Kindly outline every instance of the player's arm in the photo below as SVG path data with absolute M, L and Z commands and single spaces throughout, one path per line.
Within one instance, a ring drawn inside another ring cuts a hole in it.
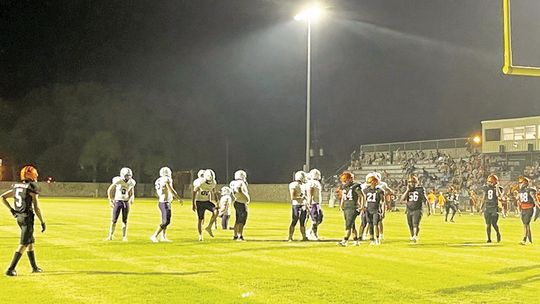
M 357 190 L 358 197 L 357 204 L 357 208 L 358 206 L 359 210 L 363 210 L 365 207 L 366 200 L 365 197 L 365 193 L 360 188 L 358 192 Z
M 533 195 L 531 195 L 533 199 L 533 201 L 537 208 L 540 208 L 540 202 L 538 200 L 536 193 L 536 191 L 532 192 L 534 193 L 530 193 Z
M 399 200 L 400 202 L 404 202 L 408 199 L 408 195 L 410 190 L 407 186 L 407 189 L 401 196 Z
M 17 212 L 15 210 L 9 203 L 7 199 L 7 198 L 12 196 L 13 190 L 9 190 L 1 194 L 3 204 L 9 209 L 13 216 L 15 216 Z
M 39 220 L 40 220 L 42 229 L 41 232 L 43 232 L 47 229 L 46 228 L 45 222 L 40 209 L 39 204 L 38 194 L 34 193 L 31 192 L 30 194 L 32 198 L 33 206 L 34 211 Z
M 116 185 L 115 184 L 111 184 L 107 190 L 108 201 L 109 201 L 111 207 L 114 207 L 113 201 L 112 196 L 113 198 L 113 192 L 115 188 Z
M 171 183 L 172 182 L 167 182 L 165 185 L 168 191 L 169 191 L 174 195 L 172 196 L 176 197 L 179 202 L 182 203 L 182 199 L 178 193 L 174 188 Z
M 192 210 L 195 211 L 196 211 L 196 196 L 200 189 L 199 186 L 195 186 L 192 191 Z
M 133 204 L 134 202 L 135 197 L 134 188 L 131 188 L 128 193 L 129 197 L 128 202 L 129 204 Z
M 247 206 L 251 201 L 251 197 L 250 197 L 248 189 L 245 183 L 242 183 L 242 185 L 241 189 L 242 193 L 246 196 L 247 200 L 248 200 L 246 204 Z
M 307 205 L 311 205 L 313 202 L 313 198 L 315 190 L 315 187 L 308 186 L 307 197 Z

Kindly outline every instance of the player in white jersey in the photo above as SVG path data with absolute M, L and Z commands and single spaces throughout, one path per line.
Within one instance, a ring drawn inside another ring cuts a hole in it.
M 247 173 L 243 170 L 237 170 L 234 175 L 235 180 L 230 183 L 230 188 L 232 189 L 235 200 L 234 204 L 235 212 L 235 220 L 234 233 L 233 240 L 244 241 L 243 234 L 244 227 L 247 221 L 248 213 L 248 206 L 250 202 L 250 196 L 248 190 L 247 177 Z
M 158 206 L 160 210 L 161 214 L 161 223 L 155 232 L 150 238 L 151 242 L 158 243 L 158 237 L 161 233 L 160 242 L 172 242 L 167 238 L 166 231 L 167 233 L 167 228 L 171 221 L 171 217 L 172 213 L 171 206 L 174 197 L 176 197 L 180 203 L 182 202 L 180 196 L 174 188 L 172 178 L 172 173 L 171 169 L 167 167 L 162 167 L 159 172 L 160 176 L 155 182 L 156 193 L 158 197 Z
M 213 236 L 212 228 L 218 216 L 218 210 L 213 202 L 213 201 L 217 199 L 215 174 L 213 170 L 207 169 L 204 173 L 202 178 L 198 178 L 193 182 L 192 205 L 192 211 L 197 212 L 198 222 L 197 226 L 199 235 L 199 241 L 203 241 L 202 228 L 205 212 L 207 210 L 211 212 L 212 216 L 206 228 L 205 229 L 212 238 Z
M 233 203 L 234 198 L 233 200 L 232 190 L 228 187 L 226 186 L 221 188 L 221 195 L 219 205 L 219 215 L 217 216 L 221 217 L 221 225 L 223 230 L 224 230 L 228 229 L 229 225 L 228 224 L 231 214 L 231 206 Z
M 300 229 L 302 236 L 302 241 L 307 241 L 308 239 L 306 235 L 305 227 L 305 223 L 307 219 L 307 199 L 305 181 L 306 183 L 306 173 L 302 171 L 297 171 L 294 176 L 295 180 L 289 184 L 289 192 L 291 200 L 292 208 L 292 220 L 289 228 L 289 232 L 288 241 L 292 241 L 296 225 L 300 220 Z
M 130 168 L 125 167 L 120 170 L 120 176 L 114 177 L 111 184 L 107 190 L 108 198 L 110 205 L 113 210 L 112 215 L 112 220 L 109 231 L 109 236 L 105 239 L 109 241 L 113 239 L 114 233 L 119 215 L 122 214 L 122 227 L 123 241 L 127 241 L 127 223 L 130 207 L 133 203 L 135 197 L 134 192 L 134 188 L 136 184 L 135 180 L 132 178 L 133 174 Z
M 318 226 L 322 223 L 323 219 L 323 212 L 321 208 L 322 200 L 322 186 L 320 182 L 321 176 L 321 172 L 317 169 L 312 169 L 309 173 L 309 178 L 307 182 L 306 188 L 307 196 L 307 203 L 309 207 L 310 215 L 312 222 L 312 226 L 311 230 L 308 234 L 309 237 L 314 240 L 319 240 L 318 231 Z

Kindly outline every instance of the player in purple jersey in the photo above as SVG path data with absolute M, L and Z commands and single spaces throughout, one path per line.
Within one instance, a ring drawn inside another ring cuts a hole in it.
M 162 167 L 159 172 L 160 176 L 155 182 L 156 193 L 158 197 L 158 206 L 160 210 L 161 216 L 161 223 L 155 232 L 150 238 L 152 242 L 156 243 L 160 241 L 163 242 L 171 242 L 167 237 L 167 229 L 171 221 L 172 212 L 171 207 L 173 199 L 176 197 L 181 204 L 182 201 L 179 195 L 173 186 L 172 175 L 171 169 L 167 167 Z M 161 235 L 160 239 L 158 241 L 158 235 Z
M 11 263 L 6 273 L 7 276 L 17 276 L 15 269 L 23 253 L 26 251 L 33 273 L 39 273 L 43 271 L 36 264 L 34 249 L 34 216 L 37 216 L 41 223 L 41 232 L 45 232 L 46 225 L 40 210 L 38 200 L 39 188 L 37 184 L 38 173 L 36 168 L 32 166 L 25 166 L 20 173 L 21 183 L 14 184 L 11 189 L 1 194 L 3 203 L 10 211 L 16 219 L 21 231 L 20 243 L 15 253 Z M 9 197 L 13 197 L 14 201 L 14 207 L 11 206 L 7 199 Z

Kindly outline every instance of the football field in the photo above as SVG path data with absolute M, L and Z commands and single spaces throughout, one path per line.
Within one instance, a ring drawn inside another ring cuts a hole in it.
M 499 221 L 504 241 L 500 244 L 486 244 L 483 216 L 465 214 L 456 217 L 456 223 L 445 223 L 439 214 L 423 218 L 419 244 L 409 244 L 404 212 L 389 213 L 385 221 L 385 239 L 379 247 L 363 243 L 359 246 L 339 247 L 335 244 L 343 235 L 343 221 L 341 211 L 324 207 L 325 219 L 319 230 L 322 240 L 318 242 L 285 242 L 290 218 L 290 206 L 286 203 L 252 203 L 245 233 L 246 242 L 233 242 L 231 231 L 217 230 L 213 239 L 205 233 L 205 242 L 197 242 L 196 217 L 187 201 L 184 206 L 173 204 L 173 219 L 168 234 L 173 243 L 151 243 L 149 238 L 161 220 L 155 200 L 137 199 L 130 212 L 129 242 L 122 243 L 118 226 L 115 240 L 106 242 L 111 210 L 105 199 L 42 198 L 41 207 L 48 226 L 46 233 L 36 232 L 36 258 L 44 273 L 32 274 L 25 254 L 17 267 L 18 277 L 0 277 L 0 303 L 338 303 L 537 303 L 540 290 L 540 245 L 521 246 L 521 221 L 513 216 Z M 7 210 L 0 209 L 0 265 L 5 272 L 18 242 L 19 229 Z M 540 241 L 540 221 L 532 224 L 533 236 Z M 298 230 L 294 238 L 300 239 Z

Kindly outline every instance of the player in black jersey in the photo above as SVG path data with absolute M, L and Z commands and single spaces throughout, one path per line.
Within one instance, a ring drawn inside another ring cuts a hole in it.
M 419 227 L 422 216 L 422 210 L 424 203 L 427 207 L 429 217 L 431 215 L 431 211 L 430 206 L 428 202 L 426 192 L 424 188 L 419 185 L 419 181 L 417 175 L 411 175 L 408 180 L 408 188 L 401 197 L 401 201 L 406 201 L 407 209 L 407 221 L 411 237 L 410 238 L 411 242 L 417 243 L 420 229 Z
M 448 219 L 448 215 L 450 214 L 450 210 L 452 211 L 452 215 L 450 221 L 450 222 L 454 222 L 454 217 L 457 212 L 457 208 L 456 202 L 458 198 L 458 196 L 457 192 L 453 186 L 449 186 L 447 191 L 444 196 L 445 196 L 445 212 L 446 210 L 445 216 L 445 220 L 447 223 Z
M 381 188 L 377 187 L 380 181 L 376 175 L 371 175 L 367 181 L 368 187 L 363 190 L 366 198 L 363 208 L 362 208 L 366 215 L 368 223 L 371 242 L 372 245 L 380 245 L 380 241 L 379 220 L 383 217 L 384 209 L 384 192 Z
M 537 192 L 536 189 L 529 186 L 529 178 L 521 175 L 518 179 L 519 186 L 518 195 L 518 202 L 519 208 L 521 212 L 521 218 L 524 228 L 524 235 L 523 240 L 519 243 L 526 246 L 527 242 L 532 243 L 532 234 L 530 226 L 530 223 L 533 216 L 535 207 L 540 207 L 539 203 L 536 196 Z
M 484 193 L 483 198 L 480 209 L 484 212 L 484 216 L 486 224 L 487 243 L 491 243 L 491 226 L 495 230 L 497 238 L 497 242 L 501 242 L 501 236 L 498 225 L 499 212 L 500 205 L 499 201 L 503 195 L 503 188 L 499 184 L 497 175 L 492 174 L 488 176 L 486 185 L 482 189 Z
M 349 239 L 352 233 L 355 247 L 359 244 L 358 235 L 355 225 L 355 220 L 359 213 L 358 211 L 362 206 L 364 199 L 364 195 L 361 189 L 361 184 L 354 183 L 352 174 L 348 172 L 344 172 L 340 177 L 342 185 L 340 189 L 341 193 L 340 208 L 344 213 L 345 225 L 345 235 L 342 241 L 337 244 L 341 246 L 347 246 L 348 239 Z
M 15 270 L 16 266 L 25 250 L 29 259 L 33 273 L 39 273 L 43 271 L 37 266 L 34 251 L 34 215 L 37 216 L 41 223 L 41 232 L 45 232 L 46 226 L 39 207 L 38 200 L 39 188 L 37 184 L 38 172 L 33 166 L 25 166 L 20 173 L 21 183 L 13 184 L 12 189 L 1 194 L 2 200 L 4 204 L 10 211 L 16 219 L 21 231 L 20 244 L 15 253 L 12 261 L 6 273 L 7 276 L 16 276 L 17 274 Z M 14 207 L 11 206 L 7 199 L 9 197 L 14 197 Z

